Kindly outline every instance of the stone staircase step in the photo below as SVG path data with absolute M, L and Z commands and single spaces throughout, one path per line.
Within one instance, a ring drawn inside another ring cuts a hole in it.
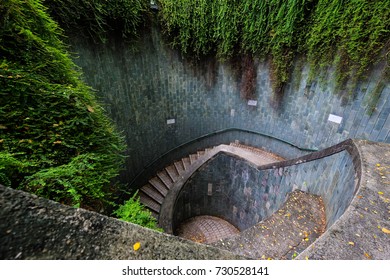
M 156 176 L 149 180 L 147 184 L 140 189 L 140 202 L 150 209 L 154 217 L 158 218 L 161 205 L 170 189 L 174 184 L 190 167 L 193 164 L 201 157 L 213 150 L 214 147 L 210 147 L 196 152 L 173 163 L 157 173 Z M 229 144 L 233 146 L 244 149 L 251 152 L 264 159 L 264 164 L 282 160 L 284 159 L 262 149 L 248 146 L 239 143 L 239 140 Z
M 161 205 L 164 199 L 164 196 L 159 192 L 152 186 L 149 184 L 147 184 L 140 189 L 143 193 L 147 195 L 151 198 L 157 202 Z
M 163 170 L 159 172 L 158 171 L 157 175 L 160 180 L 165 184 L 165 185 L 169 190 L 173 185 L 173 181 L 169 175 L 165 170 Z
M 257 147 L 249 146 L 242 144 L 237 141 L 234 142 L 230 143 L 230 146 L 241 148 L 251 152 L 261 157 L 266 158 L 270 160 L 277 161 L 281 161 L 285 159 L 272 153 Z
M 179 175 L 183 174 L 185 170 L 183 165 L 182 161 L 176 161 L 178 162 L 174 162 L 174 166 L 175 166 L 177 171 Z
M 204 150 L 199 150 L 201 151 L 197 151 L 198 159 L 201 155 L 202 157 L 205 153 L 205 151 Z
M 190 158 L 188 157 L 184 157 L 186 158 L 182 158 L 182 160 L 181 160 L 183 164 L 184 168 L 184 170 L 186 170 L 190 167 L 191 163 Z
M 190 159 L 190 163 L 191 165 L 198 159 L 198 155 L 196 154 L 190 154 L 189 159 Z
M 165 169 L 167 173 L 170 177 L 172 181 L 173 182 L 177 182 L 175 181 L 179 178 L 179 174 L 174 164 L 173 164 L 169 166 L 165 168 Z
M 167 195 L 168 191 L 168 189 L 165 185 L 158 177 L 155 177 L 149 180 L 149 184 L 151 184 L 159 193 L 165 197 Z
M 142 192 L 139 192 L 140 200 L 140 202 L 148 208 L 152 213 L 153 215 L 153 212 L 158 215 L 159 214 L 161 205 L 155 201 L 146 194 Z

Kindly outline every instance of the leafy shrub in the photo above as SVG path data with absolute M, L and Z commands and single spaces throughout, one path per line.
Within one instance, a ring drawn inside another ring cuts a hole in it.
M 23 173 L 34 165 L 34 163 L 28 162 L 23 162 L 14 157 L 16 156 L 3 151 L 0 151 L 0 184 L 1 184 L 8 187 L 12 187 L 12 183 L 18 180 L 17 176 L 19 175 L 17 174 L 23 174 Z
M 57 25 L 47 14 L 40 1 L 32 0 L 5 0 L 0 3 L 0 168 L 0 183 L 12 187 L 27 191 L 66 204 L 98 211 L 109 211 L 114 205 L 115 194 L 120 191 L 115 179 L 124 161 L 125 144 L 123 138 L 113 125 L 98 102 L 92 89 L 83 83 L 80 77 L 81 73 L 70 58 L 62 41 L 62 32 Z M 149 213 L 139 210 L 138 214 L 143 218 L 137 221 L 150 225 L 156 220 L 146 218 Z
M 80 77 L 81 73 L 68 55 L 66 48 L 62 41 L 62 33 L 57 24 L 46 13 L 46 9 L 38 0 L 5 0 L 0 2 L 0 171 L 0 183 L 12 187 L 27 191 L 66 204 L 98 211 L 108 211 L 115 206 L 114 197 L 120 190 L 115 180 L 124 161 L 125 142 L 123 138 L 113 125 L 98 102 L 92 89 L 83 83 Z M 115 13 L 127 7 L 131 1 L 125 1 L 128 5 L 123 7 L 118 4 L 111 4 L 110 15 L 114 17 Z M 132 27 L 131 22 L 125 21 L 123 24 L 126 35 Z M 99 1 L 82 1 L 86 6 L 95 4 Z M 153 224 L 152 219 L 143 218 L 138 221 Z M 139 8 L 126 9 L 126 15 Z M 64 1 L 52 1 L 62 5 Z M 76 13 L 81 9 L 73 9 Z
M 156 225 L 157 221 L 145 207 L 139 202 L 139 198 L 137 198 L 137 191 L 131 198 L 117 209 L 114 213 L 119 219 L 129 222 L 142 225 L 149 228 L 154 230 L 161 231 L 163 230 Z

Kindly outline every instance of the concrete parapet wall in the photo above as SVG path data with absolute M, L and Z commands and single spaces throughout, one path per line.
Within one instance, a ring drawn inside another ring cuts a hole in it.
M 117 259 L 236 259 L 241 257 L 216 248 L 195 243 L 169 235 L 150 230 L 139 226 L 82 209 L 76 209 L 23 192 L 0 186 L 0 259 L 104 259 L 108 260 Z M 139 241 L 141 245 L 139 250 L 135 251 L 132 246 Z

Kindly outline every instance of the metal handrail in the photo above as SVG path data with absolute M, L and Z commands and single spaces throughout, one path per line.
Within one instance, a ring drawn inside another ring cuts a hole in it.
M 129 185 L 129 186 L 133 186 L 134 181 L 135 183 L 145 170 L 147 170 L 162 158 L 166 156 L 174 151 L 182 148 L 189 145 L 190 144 L 194 143 L 206 138 L 216 135 L 232 131 L 244 132 L 254 134 L 265 137 L 271 138 L 289 145 L 303 151 L 313 152 L 318 151 L 318 148 L 308 148 L 299 146 L 291 142 L 265 133 L 247 129 L 244 129 L 233 127 L 229 128 L 228 128 L 211 132 L 181 144 L 175 148 L 171 149 L 160 156 L 144 167 L 143 171 L 139 172 Z

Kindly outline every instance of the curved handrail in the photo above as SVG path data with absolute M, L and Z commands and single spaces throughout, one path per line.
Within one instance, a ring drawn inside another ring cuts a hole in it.
M 269 134 L 252 130 L 233 127 L 223 129 L 208 133 L 186 142 L 181 144 L 174 148 L 169 150 L 161 155 L 144 167 L 142 171 L 138 173 L 135 177 L 129 184 L 129 186 L 133 186 L 133 185 L 140 177 L 144 172 L 150 168 L 156 163 L 171 153 L 184 147 L 199 141 L 210 137 L 216 135 L 228 132 L 235 131 L 249 133 L 265 137 L 276 140 L 289 145 L 302 151 L 313 152 L 318 151 L 318 148 L 315 147 L 313 148 L 302 147 L 289 141 L 280 138 Z

